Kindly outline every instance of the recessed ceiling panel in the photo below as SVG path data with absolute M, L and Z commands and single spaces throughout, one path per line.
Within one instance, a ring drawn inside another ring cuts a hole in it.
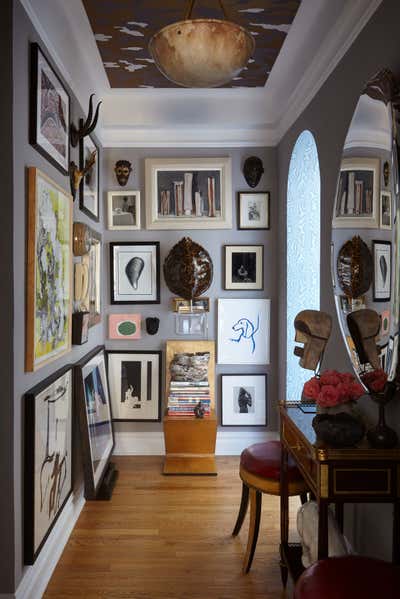
M 111 88 L 169 88 L 178 87 L 169 81 L 159 72 L 149 54 L 148 43 L 153 34 L 166 25 L 184 19 L 190 2 L 179 0 L 82 0 L 89 19 Z M 249 30 L 255 38 L 256 46 L 254 55 L 240 75 L 225 87 L 263 87 L 279 53 L 302 0 L 222 0 L 229 19 L 236 22 Z M 196 0 L 191 18 L 224 18 L 217 0 Z

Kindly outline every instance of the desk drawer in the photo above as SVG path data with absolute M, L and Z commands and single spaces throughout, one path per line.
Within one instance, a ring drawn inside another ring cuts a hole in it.
M 384 497 L 392 494 L 392 469 L 389 467 L 365 467 L 356 465 L 352 467 L 333 466 L 332 476 L 333 492 L 335 496 L 342 495 L 353 496 L 366 496 L 371 495 Z

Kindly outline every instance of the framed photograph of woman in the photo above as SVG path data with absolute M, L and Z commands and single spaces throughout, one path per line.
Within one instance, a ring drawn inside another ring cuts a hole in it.
M 267 426 L 267 374 L 238 374 L 236 375 L 222 375 L 221 380 L 222 393 L 221 416 L 221 426 Z
M 380 228 L 382 229 L 391 230 L 392 226 L 392 202 L 391 193 L 387 191 L 381 191 L 380 196 Z
M 224 245 L 225 255 L 225 290 L 263 290 L 263 263 L 264 245 L 249 245 L 245 246 L 237 245 Z

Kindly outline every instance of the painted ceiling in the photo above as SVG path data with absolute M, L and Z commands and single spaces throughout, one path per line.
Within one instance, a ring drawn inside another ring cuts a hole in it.
M 172 88 L 177 86 L 169 81 L 158 71 L 148 51 L 148 43 L 153 34 L 163 27 L 184 18 L 189 5 L 189 0 L 82 0 L 85 7 L 108 79 L 112 88 Z M 261 87 L 265 85 L 269 74 L 277 58 L 302 0 L 224 0 L 223 3 L 229 18 L 248 29 L 255 38 L 256 49 L 246 68 L 229 84 L 223 87 Z M 218 0 L 196 0 L 191 18 L 223 18 Z

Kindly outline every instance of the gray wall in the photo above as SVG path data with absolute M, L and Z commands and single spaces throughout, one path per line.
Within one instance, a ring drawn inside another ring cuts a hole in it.
M 398 31 L 400 16 L 400 3 L 396 0 L 384 0 L 368 24 L 361 33 L 337 67 L 305 110 L 282 139 L 278 147 L 279 183 L 279 202 L 282 207 L 279 215 L 280 247 L 279 282 L 280 312 L 279 319 L 281 330 L 279 353 L 280 363 L 284 365 L 286 346 L 285 321 L 286 275 L 285 271 L 287 174 L 292 150 L 298 136 L 305 129 L 310 130 L 315 137 L 319 155 L 321 174 L 321 309 L 333 315 L 334 329 L 326 354 L 325 367 L 333 367 L 344 370 L 352 370 L 344 347 L 337 321 L 330 274 L 330 250 L 332 211 L 343 146 L 349 125 L 364 83 L 376 72 L 383 67 L 389 67 L 398 77 L 400 73 L 400 39 Z M 357 506 L 355 522 L 355 543 L 361 552 L 379 557 L 390 558 L 391 546 L 391 519 L 392 509 L 390 505 Z M 400 405 L 393 401 L 387 408 L 388 422 L 400 432 Z M 279 396 L 285 396 L 285 370 L 281 367 L 279 381 Z M 367 398 L 364 403 L 366 410 L 375 410 Z
M 100 324 L 90 330 L 89 342 L 81 346 L 73 346 L 71 352 L 34 373 L 25 373 L 24 368 L 25 344 L 25 269 L 26 247 L 26 203 L 27 193 L 26 170 L 28 166 L 34 166 L 40 169 L 66 190 L 69 190 L 69 178 L 64 176 L 33 148 L 28 142 L 29 120 L 29 42 L 33 41 L 38 42 L 45 53 L 49 54 L 37 34 L 19 1 L 14 1 L 14 89 L 14 273 L 14 310 L 15 314 L 14 327 L 14 441 L 15 543 L 15 569 L 16 587 L 20 579 L 23 568 L 23 443 L 24 436 L 23 417 L 23 396 L 26 391 L 66 364 L 74 363 L 98 344 L 104 343 L 103 328 Z M 74 219 L 83 221 L 100 231 L 102 226 L 89 219 L 79 210 L 79 203 L 76 199 L 74 207 Z M 84 114 L 71 92 L 71 119 L 76 123 Z M 12 557 L 13 539 L 8 539 L 8 550 L 2 554 Z M 71 159 L 79 163 L 78 149 L 74 148 L 71 154 Z M 80 467 L 76 479 L 76 488 L 81 487 Z M 3 243 L 9 231 L 4 227 L 1 237 Z M 77 434 L 74 440 L 74 448 L 79 449 Z M 1 540 L 5 537 L 2 531 Z
M 278 303 L 276 279 L 277 275 L 276 260 L 278 204 L 276 200 L 277 181 L 276 150 L 272 148 L 251 148 L 231 149 L 227 148 L 203 149 L 190 148 L 186 149 L 106 149 L 103 153 L 104 208 L 106 212 L 107 191 L 116 190 L 124 190 L 117 183 L 114 172 L 115 162 L 120 159 L 128 159 L 133 167 L 126 189 L 141 191 L 141 231 L 104 231 L 104 241 L 160 241 L 161 266 L 170 250 L 185 234 L 205 247 L 210 254 L 214 265 L 214 278 L 211 288 L 203 295 L 211 298 L 211 310 L 209 314 L 209 339 L 217 339 L 217 298 L 225 297 L 238 298 L 271 298 L 271 362 L 267 368 L 256 366 L 217 366 L 217 374 L 240 372 L 253 373 L 268 372 L 269 428 L 276 429 L 277 351 L 277 316 Z M 232 199 L 233 227 L 231 230 L 155 231 L 145 231 L 145 158 L 182 157 L 205 157 L 203 156 L 231 157 L 232 161 L 233 194 Z M 112 349 L 128 348 L 157 350 L 165 348 L 165 341 L 172 338 L 191 339 L 176 336 L 174 315 L 171 310 L 171 299 L 173 295 L 166 287 L 161 267 L 161 305 L 110 306 L 110 283 L 108 257 L 109 253 L 107 248 L 107 271 L 104 278 L 106 290 L 105 317 L 112 313 L 140 312 L 143 321 L 147 316 L 156 315 L 161 319 L 159 333 L 153 337 L 148 335 L 142 321 L 142 338 L 136 341 L 126 342 L 106 340 L 106 347 Z M 255 191 L 269 190 L 271 194 L 271 229 L 267 231 L 237 231 L 237 192 L 250 190 L 242 174 L 243 160 L 252 155 L 257 155 L 263 160 L 265 172 Z M 223 248 L 224 244 L 264 244 L 264 290 L 251 292 L 237 291 L 225 291 L 223 281 Z M 162 423 L 116 423 L 115 431 L 131 431 L 162 430 Z M 218 376 L 216 391 L 216 406 L 220 415 L 220 387 Z
M 2 483 L 2 491 L 0 497 L 0 555 L 2 556 L 0 570 L 0 589 L 9 592 L 13 589 L 14 579 L 14 546 L 13 519 L 14 515 L 13 462 L 13 418 L 14 412 L 12 399 L 13 393 L 13 225 L 13 156 L 12 152 L 13 138 L 12 104 L 13 100 L 12 80 L 13 76 L 12 51 L 12 33 L 13 21 L 12 0 L 6 0 L 2 5 L 2 16 L 0 30 L 0 80 L 3 84 L 0 99 L 0 162 L 2 168 L 2 233 L 0 237 L 0 279 L 1 283 L 0 306 L 0 354 L 2 358 L 0 362 L 0 378 L 2 391 L 0 405 L 0 479 Z

